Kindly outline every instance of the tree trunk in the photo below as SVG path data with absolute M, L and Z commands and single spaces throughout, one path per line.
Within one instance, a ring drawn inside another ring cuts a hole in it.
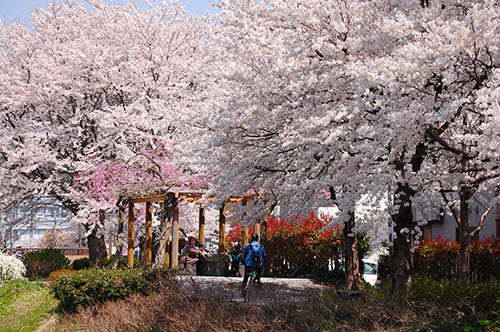
M 468 202 L 471 196 L 467 189 L 461 189 L 459 193 L 460 197 L 460 211 L 459 232 L 459 236 L 460 246 L 456 264 L 457 268 L 456 279 L 462 281 L 468 281 L 470 274 L 470 250 L 471 240 L 469 228 L 469 213 L 468 211 L 469 207 Z
M 276 195 L 273 193 L 269 193 L 267 196 L 266 208 L 267 206 L 266 212 L 261 222 L 260 239 L 260 243 L 265 247 L 267 243 L 268 220 L 271 216 L 274 209 L 277 205 Z
M 97 266 L 101 258 L 108 256 L 106 250 L 106 245 L 104 240 L 104 236 L 98 237 L 97 234 L 99 229 L 99 225 L 95 225 L 95 226 L 88 236 L 87 239 L 89 251 L 89 258 L 91 266 Z M 90 225 L 85 224 L 85 227 L 88 233 Z
M 98 264 L 100 255 L 99 254 L 99 246 L 98 239 L 96 235 L 96 231 L 97 225 L 87 237 L 87 242 L 89 250 L 89 255 L 90 265 L 93 266 L 97 266 Z M 88 233 L 89 229 L 89 225 L 85 224 L 85 228 Z
M 121 258 L 123 249 L 123 233 L 125 217 L 126 212 L 126 208 L 129 202 L 129 199 L 124 199 L 121 195 L 117 203 L 119 211 L 118 226 L 117 232 L 116 247 L 115 259 L 113 265 L 113 269 L 117 269 L 119 260 Z
M 407 184 L 399 184 L 395 194 L 395 206 L 398 210 L 396 215 L 392 216 L 395 224 L 394 231 L 396 235 L 393 244 L 393 249 L 392 282 L 392 293 L 404 293 L 413 281 L 413 258 L 411 253 L 412 241 L 411 231 L 413 227 L 411 205 L 411 198 L 415 193 Z
M 108 256 L 107 249 L 106 245 L 105 238 L 104 234 L 100 236 L 98 240 L 99 252 L 99 260 Z M 100 210 L 99 213 L 100 225 L 104 225 L 105 217 L 105 212 L 104 210 Z M 111 252 L 111 247 L 110 250 Z
M 155 259 L 155 266 L 159 268 L 169 268 L 166 265 L 166 253 L 168 249 L 168 243 L 171 230 L 172 227 L 173 215 L 174 210 L 177 204 L 177 200 L 174 193 L 168 193 L 165 198 L 162 209 L 160 224 L 161 233 L 160 238 L 160 242 L 157 253 Z
M 108 256 L 107 247 L 106 245 L 105 236 L 103 235 L 101 235 L 98 240 L 99 248 L 99 260 L 103 258 L 109 257 Z
M 361 287 L 361 282 L 359 270 L 359 263 L 357 245 L 357 239 L 355 235 L 352 231 L 355 225 L 354 218 L 354 213 L 351 212 L 350 215 L 349 220 L 345 222 L 343 233 L 343 243 L 345 264 L 345 268 L 346 290 L 359 290 Z
M 395 237 L 393 244 L 392 279 L 392 293 L 406 293 L 407 289 L 413 282 L 413 277 L 414 269 L 412 249 L 412 236 L 413 224 L 412 205 L 411 198 L 417 193 L 406 183 L 398 183 L 396 191 L 394 195 L 394 206 L 397 212 L 393 217 Z M 415 174 L 419 172 L 426 155 L 427 149 L 424 143 L 418 143 L 411 159 L 412 170 Z M 404 151 L 395 161 L 396 170 L 398 170 L 403 178 L 406 171 L 404 161 Z

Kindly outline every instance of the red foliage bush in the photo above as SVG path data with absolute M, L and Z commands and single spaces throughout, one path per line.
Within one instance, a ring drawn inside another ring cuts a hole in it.
M 435 280 L 453 280 L 456 269 L 456 259 L 459 248 L 458 243 L 447 238 L 445 240 L 440 236 L 434 239 L 426 239 L 420 242 L 416 249 L 414 257 L 415 267 L 415 272 L 428 275 Z M 473 241 L 471 244 L 471 275 L 470 280 L 473 282 L 486 282 L 500 278 L 500 238 L 485 238 L 480 241 Z
M 337 274 L 344 275 L 339 269 L 339 263 L 342 259 L 343 254 L 342 239 L 342 231 L 337 227 L 327 227 L 329 220 L 319 218 L 312 212 L 307 218 L 301 216 L 287 219 L 271 217 L 267 223 L 267 238 L 264 242 L 269 262 L 266 274 L 278 277 L 295 277 L 304 276 L 324 279 L 324 278 L 332 277 L 328 275 L 336 272 L 330 267 L 335 266 Z M 360 258 L 368 251 L 367 237 L 361 234 L 357 239 L 361 241 L 358 247 Z M 235 226 L 228 235 L 228 241 L 237 238 L 241 240 L 242 226 Z M 253 229 L 249 228 L 249 233 L 253 234 Z

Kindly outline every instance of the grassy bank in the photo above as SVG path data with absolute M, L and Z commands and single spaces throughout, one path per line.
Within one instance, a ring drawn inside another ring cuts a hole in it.
M 51 331 L 45 329 L 44 326 L 55 320 L 55 309 L 58 303 L 55 299 L 50 289 L 41 283 L 31 283 L 26 280 L 15 280 L 7 282 L 3 287 L 0 287 L 0 331 L 4 332 L 27 331 Z
M 313 296 L 299 305 L 282 304 L 278 298 L 267 305 L 245 304 L 223 297 L 215 292 L 199 293 L 195 296 L 182 293 L 173 280 L 165 280 L 152 296 L 145 296 L 137 294 L 125 300 L 111 302 L 91 308 L 86 308 L 59 321 L 58 331 L 74 331 L 76 325 L 80 330 L 97 332 L 112 331 L 228 331 L 299 331 L 338 331 L 342 332 L 361 331 L 433 331 L 437 332 L 452 331 L 500 331 L 499 313 L 472 305 L 468 301 L 438 302 L 427 299 L 421 300 L 409 297 L 395 298 L 388 296 L 388 289 L 379 288 L 369 290 L 365 298 L 345 300 L 339 298 L 334 290 L 318 295 Z
M 397 299 L 387 296 L 387 289 L 380 288 L 368 290 L 365 298 L 346 300 L 338 298 L 334 290 L 320 295 L 313 296 L 299 305 L 289 305 L 281 304 L 278 298 L 267 305 L 243 304 L 221 296 L 217 292 L 197 293 L 196 296 L 187 294 L 180 290 L 174 279 L 163 279 L 149 296 L 135 294 L 126 299 L 107 302 L 90 307 L 84 307 L 73 314 L 57 316 L 56 311 L 57 303 L 51 291 L 42 284 L 31 284 L 25 281 L 10 282 L 0 289 L 0 331 L 107 331 L 253 331 L 346 331 L 433 331 L 437 332 L 452 331 L 500 331 L 500 314 L 496 311 L 453 298 L 450 302 L 410 297 Z

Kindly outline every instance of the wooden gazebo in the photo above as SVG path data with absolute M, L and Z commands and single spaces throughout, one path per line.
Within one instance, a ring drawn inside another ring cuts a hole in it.
M 166 238 L 167 243 L 165 254 L 165 267 L 177 268 L 179 264 L 178 258 L 179 246 L 179 207 L 177 203 L 180 200 L 190 203 L 199 204 L 199 241 L 201 245 L 205 245 L 205 208 L 203 205 L 214 198 L 201 198 L 205 192 L 205 188 L 187 188 L 169 187 L 167 188 L 155 188 L 154 193 L 133 195 L 128 195 L 130 199 L 128 206 L 128 266 L 132 268 L 134 264 L 135 222 L 135 204 L 140 203 L 146 203 L 145 228 L 145 250 L 146 252 L 145 267 L 152 267 L 152 210 L 153 202 L 165 202 L 168 195 L 175 197 L 175 203 L 168 207 L 172 210 L 166 212 L 172 216 L 172 224 L 171 228 L 172 236 L 172 241 L 170 242 L 170 233 L 163 234 Z M 226 220 L 226 203 L 241 202 L 246 205 L 255 198 L 256 194 L 251 194 L 242 196 L 233 196 L 223 202 L 219 210 L 219 253 L 224 253 L 226 250 L 225 246 Z M 249 228 L 245 227 L 242 234 L 242 243 L 244 247 L 247 244 L 249 239 Z M 254 224 L 254 232 L 260 235 L 260 223 Z

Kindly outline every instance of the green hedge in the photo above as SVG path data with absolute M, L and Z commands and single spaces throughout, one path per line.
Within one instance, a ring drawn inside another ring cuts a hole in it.
M 100 267 L 105 268 L 111 268 L 113 265 L 115 260 L 115 256 L 114 254 L 109 256 L 109 258 L 105 257 L 105 258 L 100 259 L 99 264 Z M 121 269 L 128 268 L 128 258 L 126 257 L 120 257 L 120 258 L 118 262 L 118 268 Z M 134 258 L 134 267 L 139 267 L 141 266 L 140 261 Z
M 71 267 L 72 265 L 73 270 L 79 270 L 87 268 L 91 267 L 90 266 L 90 259 L 86 257 L 82 258 L 73 260 Z
M 26 275 L 28 278 L 36 276 L 37 277 L 48 277 L 51 272 L 62 269 L 68 268 L 71 262 L 61 251 L 61 250 L 49 248 L 35 251 L 29 253 L 23 257 L 23 262 L 26 267 Z
M 146 293 L 151 289 L 152 281 L 156 280 L 161 276 L 165 276 L 166 271 L 153 269 L 149 270 L 135 269 L 125 269 L 121 270 L 111 269 L 84 269 L 69 275 L 59 277 L 54 284 L 54 293 L 56 298 L 60 300 L 60 308 L 65 312 L 75 312 L 81 306 L 90 306 L 110 300 L 122 299 L 134 293 L 139 292 Z

